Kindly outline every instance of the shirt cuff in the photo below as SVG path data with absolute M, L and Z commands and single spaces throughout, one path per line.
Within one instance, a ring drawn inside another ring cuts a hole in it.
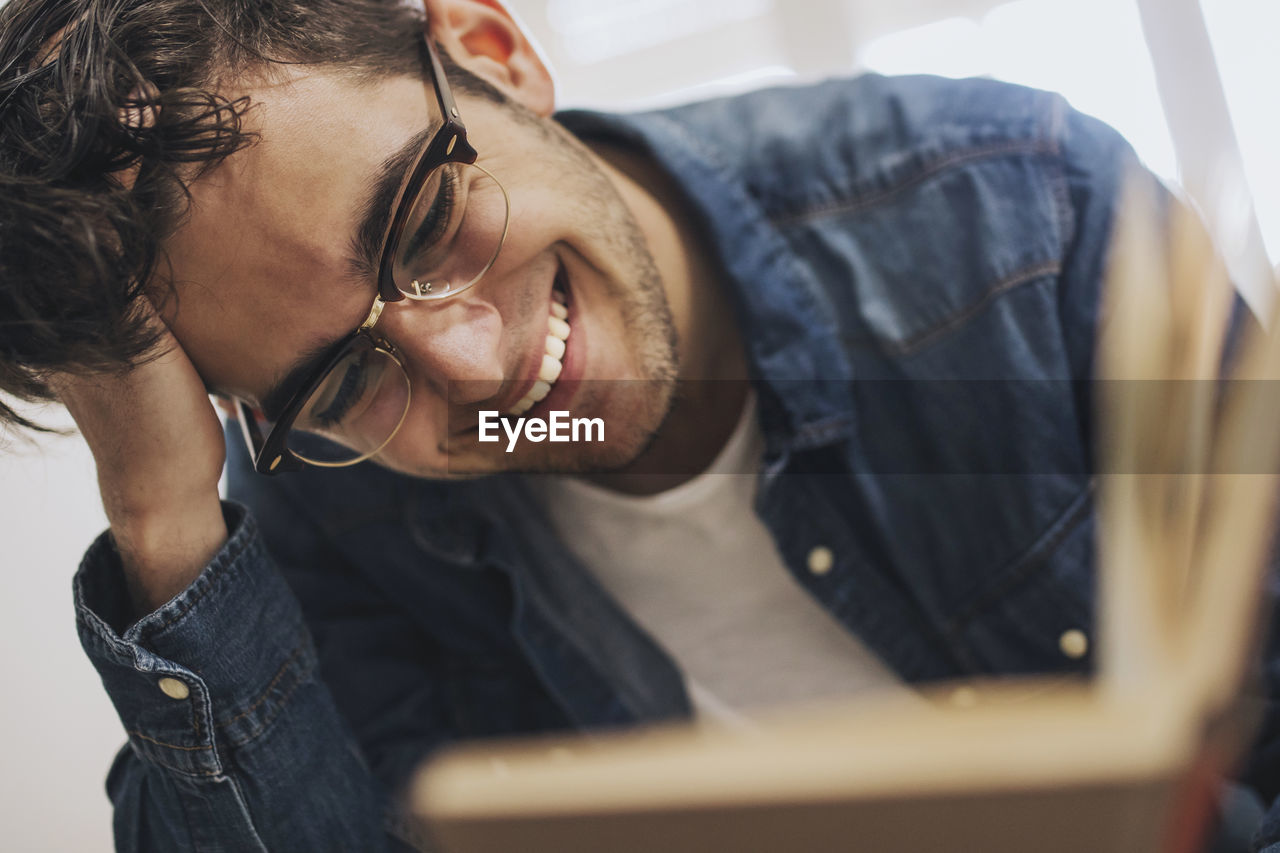
M 311 677 L 317 660 L 295 598 L 268 556 L 255 523 L 241 505 L 223 502 L 230 537 L 194 582 L 162 607 L 132 623 L 120 559 L 108 531 L 92 544 L 73 580 L 77 626 L 82 645 L 98 673 L 126 729 L 132 748 L 143 760 L 172 771 L 193 776 L 222 776 L 228 751 L 248 743 L 266 731 L 288 703 L 296 688 Z

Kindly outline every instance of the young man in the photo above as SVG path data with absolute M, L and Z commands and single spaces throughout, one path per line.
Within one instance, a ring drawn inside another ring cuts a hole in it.
M 76 579 L 77 625 L 130 736 L 108 779 L 121 849 L 374 850 L 405 844 L 393 798 L 411 770 L 435 747 L 460 738 L 750 712 L 773 699 L 801 700 L 970 674 L 1089 669 L 1093 524 L 1088 390 L 1098 293 L 1117 186 L 1135 158 L 1115 134 L 1049 95 L 984 81 L 848 80 L 630 117 L 552 112 L 552 81 L 523 33 L 493 0 L 428 0 L 425 13 L 391 2 L 10 2 L 0 14 L 3 163 L 0 387 L 26 397 L 56 396 L 70 408 L 94 453 L 111 530 L 92 546 Z M 217 497 L 226 446 L 210 392 L 244 425 L 229 454 L 232 504 Z M 530 424 L 561 411 L 585 424 L 579 440 L 552 441 Z M 1265 748 L 1250 775 L 1268 798 L 1277 786 Z

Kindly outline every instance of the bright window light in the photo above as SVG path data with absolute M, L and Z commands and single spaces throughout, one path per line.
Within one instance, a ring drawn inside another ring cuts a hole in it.
M 879 37 L 864 47 L 859 56 L 858 64 L 865 69 L 888 75 L 909 74 L 929 74 L 957 78 L 989 75 L 991 71 L 990 57 L 984 46 L 986 34 L 978 22 L 967 18 L 950 18 Z
M 690 86 L 665 92 L 626 104 L 626 109 L 653 109 L 717 97 L 733 95 L 751 90 L 795 82 L 796 74 L 794 69 L 781 65 L 763 66 Z
M 1149 168 L 1167 178 L 1175 178 L 1177 171 L 1171 140 L 1160 104 L 1136 6 L 1129 0 L 1021 0 L 994 8 L 981 20 L 949 19 L 885 36 L 868 44 L 858 57 L 861 67 L 883 73 L 932 73 L 950 77 L 987 76 L 1062 93 L 1076 108 L 1108 122 L 1128 138 Z
M 686 0 L 548 0 L 546 13 L 549 24 L 560 37 L 566 53 L 576 62 L 585 65 L 624 55 L 698 33 L 712 32 L 728 24 L 769 14 L 773 8 L 773 0 L 701 0 L 693 4 Z
M 1280 55 L 1274 45 L 1280 29 L 1280 4 L 1250 0 L 1202 0 L 1202 8 L 1238 141 L 1247 178 L 1251 186 L 1255 210 L 1272 263 L 1280 261 L 1280 155 L 1280 101 L 1276 95 L 1276 81 L 1280 79 Z

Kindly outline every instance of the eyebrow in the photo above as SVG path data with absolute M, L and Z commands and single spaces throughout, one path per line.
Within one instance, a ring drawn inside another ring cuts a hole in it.
M 303 383 L 328 357 L 337 346 L 351 337 L 353 333 L 349 332 L 331 340 L 321 341 L 310 347 L 296 360 L 281 379 L 274 383 L 262 399 L 261 408 L 264 415 L 274 422 Z
M 393 214 L 392 207 L 409 171 L 437 129 L 434 123 L 412 137 L 398 150 L 382 162 L 367 185 L 371 188 L 360 207 L 359 224 L 351 240 L 347 261 L 348 268 L 357 280 L 366 281 L 378 273 L 382 243 Z M 349 332 L 331 339 L 320 341 L 306 349 L 268 390 L 261 400 L 262 413 L 272 421 L 278 416 L 298 388 L 321 364 L 335 347 L 349 336 Z
M 377 274 L 383 240 L 393 215 L 392 206 L 410 170 L 437 129 L 434 123 L 407 141 L 399 150 L 383 161 L 368 185 L 371 189 L 360 208 L 360 221 L 349 250 L 348 267 L 362 280 Z

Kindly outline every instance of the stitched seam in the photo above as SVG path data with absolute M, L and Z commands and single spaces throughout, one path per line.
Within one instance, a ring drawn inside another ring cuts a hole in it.
M 149 639 L 163 632 L 186 616 L 202 599 L 219 588 L 230 578 L 240 573 L 237 568 L 241 557 L 249 548 L 252 537 L 244 536 L 245 540 L 234 553 L 228 555 L 225 561 L 227 570 L 217 575 L 201 590 L 190 599 L 182 605 L 181 609 L 157 627 L 148 629 L 146 634 Z
M 897 355 L 908 356 L 934 339 L 963 325 L 983 311 L 997 298 L 1021 285 L 1026 284 L 1046 275 L 1058 275 L 1062 270 L 1057 260 L 1042 263 L 1014 272 L 991 287 L 975 302 L 938 324 L 903 341 L 890 341 L 876 338 L 872 339 L 882 348 Z M 861 341 L 854 340 L 855 345 Z
M 215 728 L 226 728 L 252 713 L 266 701 L 281 679 L 291 671 L 291 665 L 303 651 L 305 644 L 305 637 L 294 649 L 255 703 L 240 714 L 221 724 L 215 724 Z M 127 734 L 161 747 L 187 752 L 212 751 L 215 746 L 182 746 L 162 741 L 135 730 L 128 730 Z M 293 695 L 303 682 L 303 678 L 299 677 L 295 683 L 279 700 L 282 705 Z M 196 714 L 193 727 L 198 738 L 200 734 L 198 716 Z M 200 775 L 217 775 L 213 772 L 200 772 Z M 236 744 L 241 746 L 244 741 Z
M 258 700 L 252 705 L 233 718 L 217 724 L 217 728 L 226 728 L 243 718 L 251 714 L 266 701 L 277 684 L 290 670 L 290 664 L 302 653 L 305 642 L 305 638 L 295 647 L 286 660 L 281 666 L 272 680 L 263 691 Z M 292 689 L 284 698 L 292 694 Z
M 852 213 L 878 205 L 914 187 L 941 172 L 955 166 L 983 159 L 1017 153 L 1058 155 L 1059 151 L 1056 142 L 1036 140 L 1003 143 L 955 153 L 927 165 L 919 172 L 890 187 L 858 199 L 836 202 L 796 212 L 781 214 L 772 220 L 778 228 L 796 224 L 809 219 L 839 213 Z
M 202 714 L 197 711 L 195 702 L 191 702 L 191 716 L 194 735 L 197 741 L 203 740 L 203 735 L 201 728 L 200 721 Z M 205 698 L 207 701 L 207 694 Z
M 975 616 L 997 599 L 1002 597 L 1025 580 L 1041 567 L 1046 557 L 1073 531 L 1090 509 L 1092 503 L 1086 498 L 1094 491 L 1092 482 L 1072 500 L 1079 503 L 1061 519 L 1058 528 L 1050 538 L 1038 544 L 1034 551 L 1028 555 L 1022 567 L 1010 574 L 994 589 L 974 601 L 964 611 L 952 618 L 944 630 L 944 636 L 954 639 Z
M 135 730 L 128 730 L 127 734 L 156 745 L 170 749 L 192 752 L 195 751 L 209 751 L 213 750 L 214 746 L 183 746 L 172 744 L 158 740 Z
M 179 806 L 181 811 L 183 823 L 185 825 L 188 839 L 192 839 L 193 847 L 198 853 L 198 848 L 195 841 L 196 835 L 194 830 L 194 826 L 188 805 L 186 796 L 179 794 L 178 798 Z
M 238 747 L 246 745 L 259 736 L 270 726 L 292 697 L 305 683 L 305 678 L 299 677 L 293 683 L 291 687 L 280 696 L 273 712 L 268 716 L 262 719 L 261 725 L 249 732 L 243 737 L 231 738 L 231 744 Z

